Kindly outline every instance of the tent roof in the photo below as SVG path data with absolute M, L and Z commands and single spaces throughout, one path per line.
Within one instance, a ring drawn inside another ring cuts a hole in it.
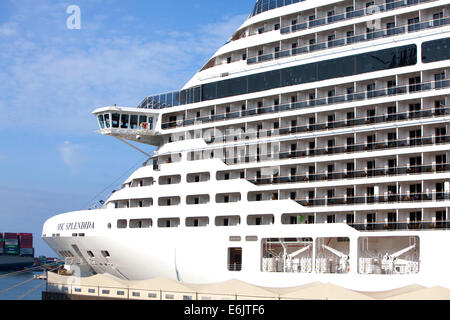
M 404 287 L 386 291 L 378 292 L 367 292 L 357 291 L 360 293 L 371 297 L 379 300 L 382 299 L 386 299 L 403 294 L 414 292 L 425 288 L 424 286 L 416 285 L 410 285 Z
M 439 286 L 434 286 L 436 287 L 426 288 L 407 293 L 402 294 L 395 296 L 389 298 L 389 300 L 450 300 L 450 290 Z
M 127 281 L 127 287 L 134 289 L 150 290 L 159 291 L 159 290 L 171 292 L 175 292 L 192 293 L 196 291 L 189 286 L 173 280 L 167 278 L 159 277 L 153 279 L 137 281 Z
M 301 288 L 298 290 L 282 295 L 281 298 L 292 299 L 307 299 L 330 300 L 374 300 L 374 299 L 364 294 L 354 291 L 339 287 L 328 283 L 317 285 L 305 288 Z
M 258 286 L 252 285 L 242 281 L 233 279 L 235 280 L 231 280 L 219 283 L 206 285 L 190 285 L 192 288 L 201 294 L 231 295 L 245 296 L 252 297 L 265 297 L 276 298 L 278 295 L 272 291 Z

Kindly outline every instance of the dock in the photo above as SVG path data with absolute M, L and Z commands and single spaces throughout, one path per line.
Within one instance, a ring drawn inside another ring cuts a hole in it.
M 220 283 L 204 285 L 186 284 L 164 278 L 158 278 L 141 281 L 127 281 L 108 275 L 97 275 L 86 278 L 77 278 L 73 276 L 64 276 L 48 271 L 47 288 L 42 295 L 42 300 L 353 300 L 450 300 L 450 289 L 436 286 L 429 288 L 418 285 L 414 285 L 383 292 L 360 292 L 343 288 L 327 283 L 321 283 L 317 282 L 301 286 L 288 288 L 271 288 L 256 286 L 237 280 L 232 280 Z

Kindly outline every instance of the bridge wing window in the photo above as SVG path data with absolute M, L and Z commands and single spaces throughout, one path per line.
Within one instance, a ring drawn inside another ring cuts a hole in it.
M 110 128 L 111 127 L 110 120 L 110 116 L 109 114 L 105 114 L 104 116 L 106 128 Z
M 139 128 L 141 129 L 145 129 L 147 126 L 147 116 L 140 116 L 139 119 Z
M 112 127 L 115 128 L 119 128 L 120 116 L 120 114 L 112 114 Z
M 121 120 L 120 127 L 123 129 L 128 129 L 129 123 L 129 115 L 123 114 L 121 116 Z
M 133 129 L 137 129 L 138 127 L 138 116 L 136 115 L 131 115 L 130 118 L 130 128 Z
M 101 129 L 105 129 L 105 122 L 104 117 L 103 115 L 99 115 L 98 118 L 98 119 Z

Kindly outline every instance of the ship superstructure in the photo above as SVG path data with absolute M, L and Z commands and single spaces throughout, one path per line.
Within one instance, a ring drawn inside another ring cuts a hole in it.
M 450 254 L 444 247 L 450 240 L 448 209 L 450 202 L 450 166 L 447 161 L 450 145 L 448 122 L 450 118 L 450 0 L 317 1 L 259 0 L 248 18 L 229 40 L 181 90 L 147 97 L 137 108 L 111 106 L 94 110 L 102 134 L 114 137 L 131 145 L 136 143 L 157 146 L 157 150 L 106 202 L 102 209 L 63 214 L 48 220 L 43 229 L 43 239 L 66 260 L 66 264 L 87 273 L 109 273 L 124 279 L 139 280 L 163 276 L 191 283 L 211 283 L 236 278 L 258 285 L 278 287 L 298 285 L 316 281 L 332 283 L 356 290 L 386 290 L 412 284 L 450 286 L 447 268 L 450 264 Z

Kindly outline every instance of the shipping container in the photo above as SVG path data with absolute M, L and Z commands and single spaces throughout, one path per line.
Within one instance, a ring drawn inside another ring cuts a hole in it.
M 27 242 L 29 241 L 25 242 L 21 241 L 18 243 L 20 244 L 20 248 L 33 248 L 33 243 L 31 242 Z
M 18 239 L 18 234 L 16 233 L 4 233 L 4 239 Z
M 23 255 L 30 256 L 34 256 L 34 249 L 32 248 L 20 248 L 19 252 L 21 256 L 25 256 Z
M 33 236 L 33 234 L 31 233 L 18 233 L 18 236 L 21 237 L 28 238 L 32 238 Z
M 4 243 L 5 247 L 8 246 L 18 246 L 19 244 L 18 240 L 16 239 L 5 239 Z

